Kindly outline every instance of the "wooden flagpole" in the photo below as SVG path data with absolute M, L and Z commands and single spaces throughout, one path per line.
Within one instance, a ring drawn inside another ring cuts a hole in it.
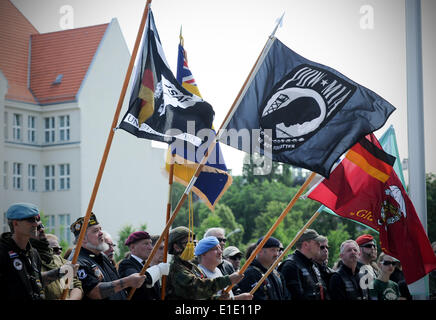
M 218 135 L 216 135 L 206 151 L 194 174 L 174 210 L 161 235 L 155 244 L 152 251 L 139 274 L 144 275 L 146 270 L 150 264 L 153 257 L 156 253 L 159 246 L 162 241 L 165 234 L 168 233 L 170 227 L 174 221 L 183 204 L 196 181 L 202 170 L 209 156 L 215 147 L 217 140 Z M 247 84 L 251 79 L 255 70 L 257 69 L 260 60 L 265 56 L 271 45 L 274 39 L 273 33 L 269 38 L 257 59 L 238 94 L 232 106 L 228 112 L 223 122 L 220 127 L 219 132 L 225 127 L 226 127 L 235 110 L 234 110 L 237 103 L 240 99 L 244 91 Z M 127 299 L 130 300 L 137 288 L 131 288 Z
M 169 221 L 171 212 L 171 199 L 173 183 L 174 169 L 174 160 L 175 158 L 173 154 L 171 158 L 172 161 L 170 165 L 169 178 L 169 184 L 168 199 L 166 215 L 166 224 Z M 165 235 L 164 247 L 164 251 L 163 262 L 165 263 L 167 262 L 168 244 L 168 231 Z M 166 282 L 167 278 L 166 276 L 162 276 L 161 298 L 161 300 L 164 300 L 165 296 L 166 286 Z
M 116 128 L 119 117 L 131 75 L 138 50 L 142 37 L 144 31 L 144 27 L 147 19 L 149 8 L 152 0 L 147 0 L 137 36 L 128 67 L 116 109 L 107 140 L 103 155 L 93 189 L 86 213 L 76 246 L 71 264 L 76 264 L 80 250 L 90 218 L 91 213 L 99 187 L 105 166 L 112 142 L 115 128 Z M 69 289 L 65 288 L 61 297 L 63 301 L 66 297 Z
M 314 221 L 317 218 L 321 211 L 322 210 L 318 209 L 309 220 L 297 234 L 291 242 L 285 249 L 282 253 L 264 275 L 257 283 L 257 285 L 249 292 L 252 296 L 262 284 L 272 271 L 276 268 L 279 263 L 283 259 L 286 254 L 294 245 L 306 230 Z
M 252 253 L 243 266 L 240 270 L 238 274 L 243 274 L 248 267 L 255 258 L 258 253 L 263 247 L 266 242 L 271 236 L 293 206 L 303 193 L 313 179 L 317 175 L 313 171 L 301 187 L 278 218 L 259 244 Z M 224 292 L 228 293 L 232 288 L 233 284 L 225 288 Z

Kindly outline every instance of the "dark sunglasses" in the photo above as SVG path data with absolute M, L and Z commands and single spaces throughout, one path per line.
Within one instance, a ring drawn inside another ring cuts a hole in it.
M 41 224 L 37 226 L 37 229 L 38 231 L 42 229 L 45 229 L 45 227 L 41 222 Z
M 34 217 L 24 218 L 26 219 L 21 219 L 21 221 L 25 221 L 31 223 L 38 222 L 39 220 L 35 215 Z
M 227 239 L 225 238 L 217 238 L 219 242 L 221 242 L 226 243 Z
M 53 247 L 53 249 L 52 247 L 53 251 L 57 253 L 58 252 L 62 252 L 62 247 Z
M 365 244 L 367 245 L 362 245 L 362 247 L 367 248 L 376 248 L 376 245 L 374 244 Z
M 397 262 L 395 261 L 384 261 L 381 263 L 385 266 L 390 266 L 388 265 L 396 266 L 397 264 Z
M 231 260 L 241 260 L 242 257 L 238 255 L 229 257 Z
M 330 246 L 327 246 L 321 245 L 320 248 L 322 250 L 327 249 L 328 251 L 329 247 Z

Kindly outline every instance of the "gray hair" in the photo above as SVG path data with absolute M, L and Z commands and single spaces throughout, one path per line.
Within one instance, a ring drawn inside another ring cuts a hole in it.
M 344 250 L 345 245 L 349 243 L 353 243 L 354 244 L 359 248 L 359 246 L 355 240 L 350 239 L 345 241 L 341 244 L 340 249 L 340 254 L 342 254 Z
M 225 236 L 225 229 L 220 227 L 213 227 L 215 228 L 211 228 L 207 229 L 203 237 L 204 238 L 209 237 L 207 236 L 212 236 L 214 233 L 219 232 L 223 233 Z

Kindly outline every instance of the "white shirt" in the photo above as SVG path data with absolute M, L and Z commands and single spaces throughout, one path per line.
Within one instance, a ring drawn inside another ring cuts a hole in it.
M 213 279 L 220 277 L 224 276 L 223 275 L 221 271 L 221 270 L 216 267 L 214 271 L 211 271 L 201 264 L 198 264 L 198 266 L 204 274 L 205 274 L 206 278 Z M 234 295 L 232 291 L 230 289 L 229 295 L 230 293 L 230 297 L 233 301 L 234 298 Z M 220 290 L 219 289 L 218 294 L 221 294 L 222 290 Z

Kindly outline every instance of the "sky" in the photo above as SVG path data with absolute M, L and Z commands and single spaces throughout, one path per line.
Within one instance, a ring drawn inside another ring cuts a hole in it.
M 152 4 L 153 13 L 167 61 L 175 74 L 180 29 L 182 25 L 189 66 L 204 99 L 212 105 L 215 111 L 214 127 L 219 128 L 279 17 L 285 13 L 282 27 L 277 30 L 276 35 L 284 44 L 306 58 L 332 67 L 356 82 L 372 90 L 394 105 L 397 109 L 382 128 L 375 132 L 379 138 L 391 124 L 395 127 L 401 160 L 408 157 L 407 98 L 405 19 L 404 0 L 271 0 L 267 1 L 249 0 L 154 0 Z M 40 33 L 107 23 L 114 18 L 118 20 L 128 48 L 132 51 L 145 5 L 145 0 L 11 0 Z M 432 143 L 432 126 L 436 116 L 436 89 L 436 46 L 432 34 L 436 27 L 436 0 L 422 0 L 422 8 L 424 117 L 426 172 L 436 173 L 436 144 Z M 241 173 L 244 153 L 230 147 L 222 146 L 227 166 L 235 176 Z

